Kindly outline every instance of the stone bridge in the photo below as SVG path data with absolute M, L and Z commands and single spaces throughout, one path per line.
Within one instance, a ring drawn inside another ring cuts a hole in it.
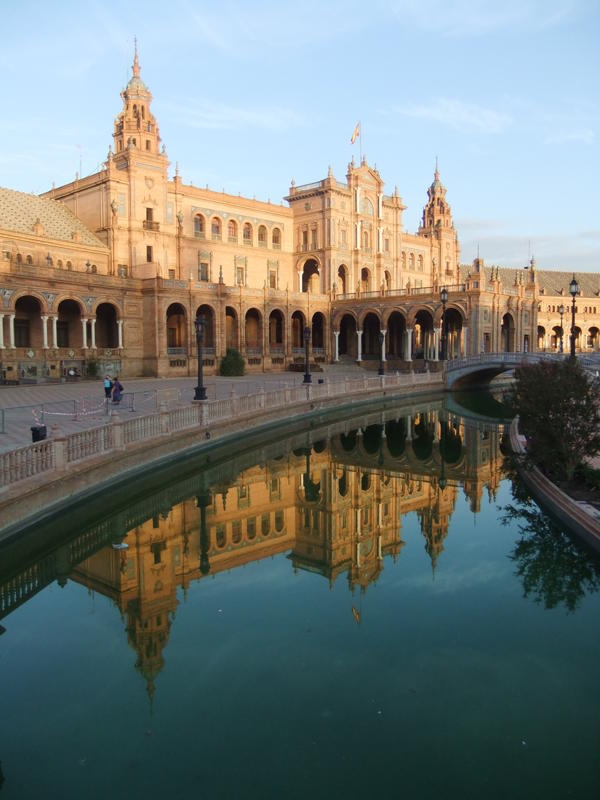
M 513 353 L 501 352 L 499 353 L 483 353 L 479 355 L 449 360 L 445 364 L 445 383 L 447 389 L 466 388 L 488 383 L 495 377 L 504 372 L 510 371 L 524 364 L 540 363 L 540 361 L 561 360 L 568 356 L 558 353 L 532 352 L 521 352 Z M 600 353 L 588 353 L 577 357 L 584 368 L 595 375 L 600 371 Z

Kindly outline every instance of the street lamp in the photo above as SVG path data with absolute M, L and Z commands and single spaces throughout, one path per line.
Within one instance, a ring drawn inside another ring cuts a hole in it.
M 194 401 L 199 401 L 206 400 L 206 390 L 203 384 L 203 354 L 202 350 L 205 322 L 205 318 L 202 316 L 196 316 L 194 322 L 196 335 L 198 366 L 198 384 L 195 389 Z
M 560 316 L 560 337 L 559 352 L 563 354 L 563 316 L 565 312 L 565 307 L 562 303 L 558 307 L 558 312 Z
M 440 290 L 440 298 L 442 305 L 441 334 L 441 360 L 446 361 L 446 329 L 445 310 L 448 299 L 448 292 L 445 286 Z
M 379 364 L 378 375 L 381 376 L 385 375 L 383 356 L 383 348 L 385 337 L 384 333 L 381 330 L 378 335 L 379 343 Z
M 304 329 L 305 362 L 305 371 L 303 383 L 307 384 L 312 382 L 312 377 L 309 370 L 309 344 L 311 331 L 309 326 L 307 324 Z
M 570 349 L 570 356 L 573 360 L 575 357 L 575 299 L 579 292 L 579 286 L 574 274 L 571 283 L 570 281 L 569 290 L 572 297 L 572 321 L 571 326 Z

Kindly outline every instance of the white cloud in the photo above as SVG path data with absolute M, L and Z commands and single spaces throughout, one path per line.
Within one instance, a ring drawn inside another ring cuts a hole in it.
M 283 108 L 245 108 L 204 101 L 195 103 L 193 109 L 186 105 L 179 106 L 167 103 L 165 107 L 167 115 L 173 115 L 170 119 L 171 124 L 176 116 L 180 124 L 190 128 L 220 130 L 240 130 L 244 128 L 249 128 L 267 130 L 273 132 L 279 132 L 302 124 L 302 119 L 294 110 Z
M 413 0 L 393 0 L 389 5 L 399 22 L 444 36 L 460 38 L 495 34 L 502 31 L 519 32 L 535 31 L 561 24 L 581 7 L 582 3 L 577 0 L 542 0 L 505 0 L 501 3 L 483 0 Z
M 588 145 L 594 144 L 596 139 L 594 131 L 590 128 L 584 128 L 576 130 L 554 130 L 545 137 L 545 144 L 569 144 L 576 143 Z
M 461 101 L 447 98 L 438 98 L 426 105 L 416 105 L 396 108 L 397 112 L 404 116 L 434 121 L 448 126 L 458 130 L 473 129 L 479 132 L 494 134 L 500 133 L 507 129 L 513 122 L 512 118 L 507 114 L 473 104 L 465 103 Z

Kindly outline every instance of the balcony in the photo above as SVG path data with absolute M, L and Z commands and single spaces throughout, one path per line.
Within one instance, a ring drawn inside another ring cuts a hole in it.
M 143 220 L 143 229 L 146 230 L 158 232 L 160 229 L 160 223 L 150 220 Z

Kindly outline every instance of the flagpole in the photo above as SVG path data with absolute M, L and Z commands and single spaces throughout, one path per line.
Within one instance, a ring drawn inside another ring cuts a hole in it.
M 359 153 L 360 159 L 359 164 L 362 164 L 362 132 L 363 134 L 362 127 L 362 123 L 359 119 Z

